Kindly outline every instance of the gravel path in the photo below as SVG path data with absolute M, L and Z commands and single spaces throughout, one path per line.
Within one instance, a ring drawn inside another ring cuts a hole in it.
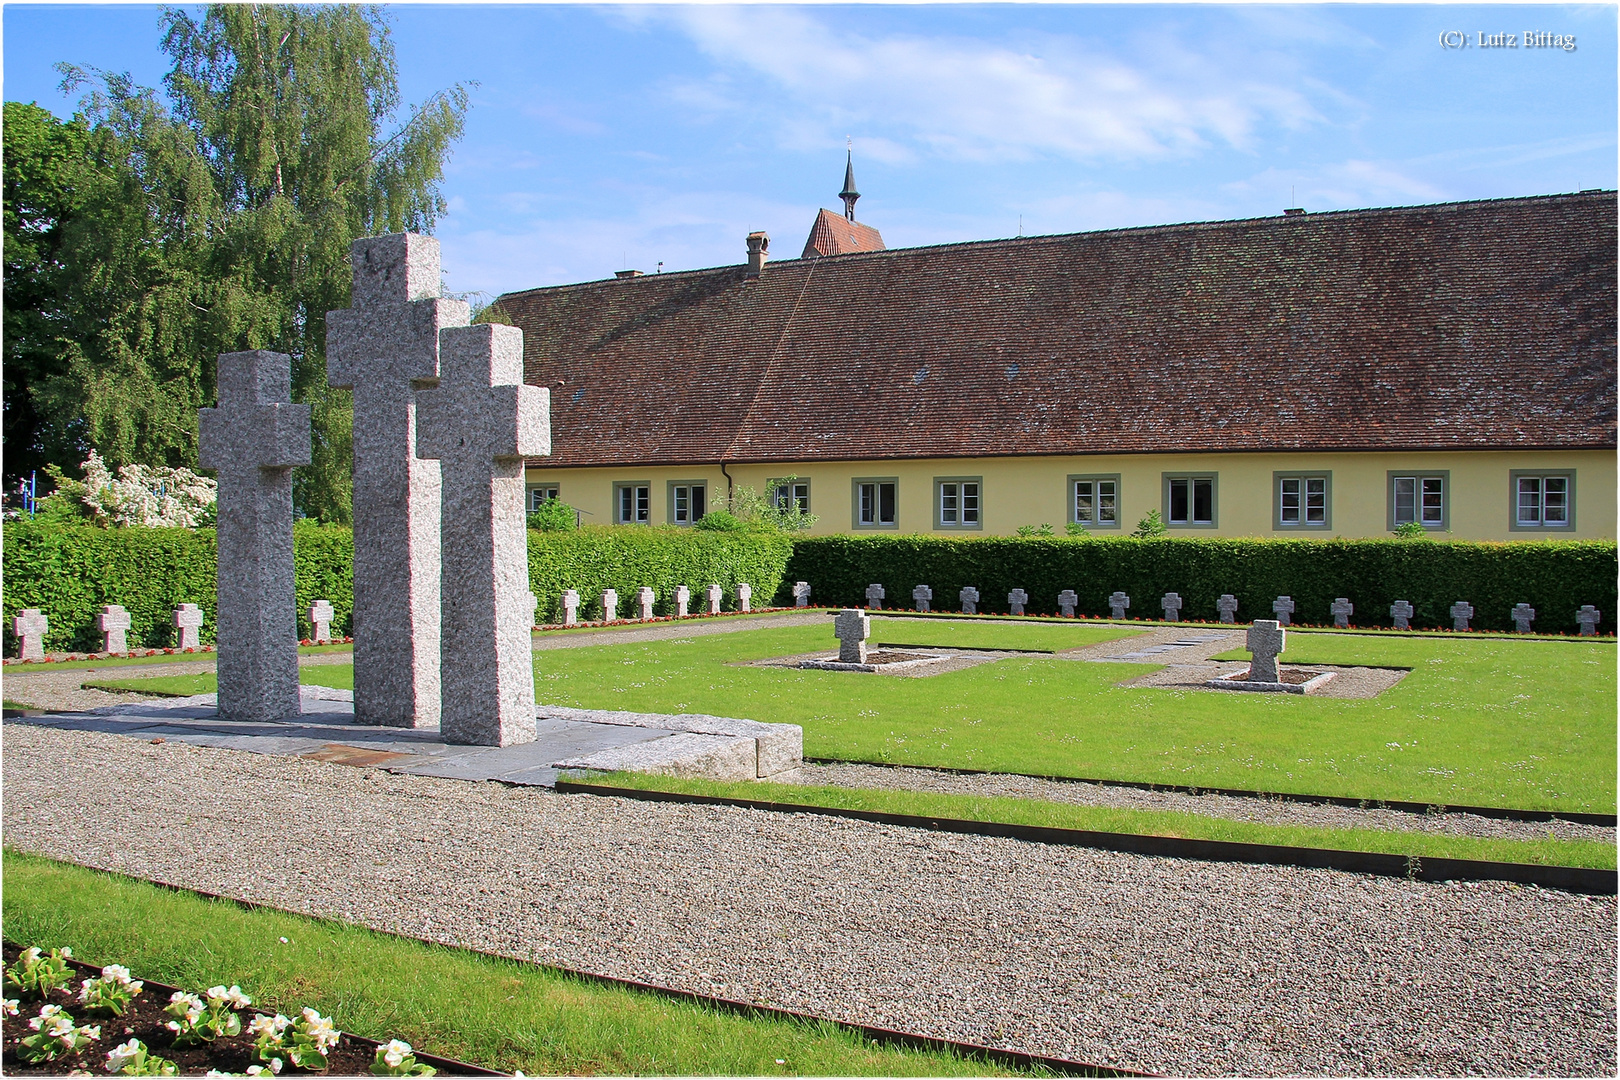
M 3 824 L 8 845 L 58 858 L 489 951 L 846 1019 L 1142 1070 L 1179 1074 L 1615 1075 L 1616 901 L 1488 882 L 1443 886 L 1325 871 L 1171 860 L 731 808 L 648 804 L 384 773 L 334 764 L 6 724 Z
M 78 712 L 107 706 L 127 704 L 156 698 L 135 692 L 112 692 L 82 688 L 86 681 L 129 680 L 205 673 L 217 670 L 215 660 L 211 657 L 205 660 L 162 663 L 113 665 L 56 671 L 47 670 L 7 671 L 4 677 L 5 699 L 35 709 Z M 354 660 L 351 652 L 300 655 L 299 667 L 351 664 Z
M 856 764 L 804 764 L 786 782 L 798 784 L 1026 798 L 1086 806 L 1178 811 L 1256 823 L 1421 832 L 1460 836 L 1533 840 L 1549 838 L 1616 842 L 1615 828 L 1562 822 L 1532 822 L 1503 820 L 1461 813 L 1420 814 L 1233 796 L 1152 791 L 1068 781 L 1055 781 L 1005 774 L 959 775 L 927 769 Z

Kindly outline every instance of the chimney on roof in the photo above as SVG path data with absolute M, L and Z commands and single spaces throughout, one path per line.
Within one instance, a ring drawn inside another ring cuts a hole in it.
M 1305 214 L 1307 212 L 1302 208 L 1286 208 L 1284 212 L 1285 216 L 1300 216 Z
M 748 254 L 746 277 L 758 277 L 762 272 L 767 261 L 769 240 L 766 231 L 757 231 L 749 234 L 746 239 Z
M 615 272 L 615 277 L 619 279 L 627 279 L 642 276 L 643 272 L 636 269 L 626 269 Z

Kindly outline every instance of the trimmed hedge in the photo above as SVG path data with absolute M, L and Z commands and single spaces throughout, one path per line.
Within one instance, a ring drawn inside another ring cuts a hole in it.
M 1590 603 L 1604 613 L 1600 630 L 1615 626 L 1617 550 L 1615 541 L 1442 542 L 1375 539 L 1370 540 L 1057 538 L 884 536 L 835 536 L 799 538 L 787 578 L 810 582 L 817 604 L 864 605 L 867 584 L 882 583 L 888 595 L 884 606 L 910 608 L 913 587 L 922 582 L 933 587 L 935 610 L 958 610 L 958 591 L 969 584 L 981 590 L 980 611 L 1007 612 L 1006 594 L 1017 586 L 1029 594 L 1028 612 L 1056 614 L 1058 592 L 1072 588 L 1079 596 L 1079 614 L 1108 615 L 1107 595 L 1120 589 L 1132 597 L 1131 616 L 1160 619 L 1159 598 L 1172 590 L 1182 597 L 1181 619 L 1217 621 L 1216 600 L 1224 592 L 1239 598 L 1238 621 L 1273 617 L 1270 604 L 1281 594 L 1295 599 L 1294 623 L 1331 626 L 1330 604 L 1341 595 L 1355 604 L 1354 626 L 1390 626 L 1389 606 L 1399 598 L 1414 604 L 1413 626 L 1450 628 L 1450 605 L 1462 598 L 1475 607 L 1475 629 L 1512 630 L 1511 607 L 1523 601 L 1538 610 L 1537 632 L 1574 633 L 1576 609 Z

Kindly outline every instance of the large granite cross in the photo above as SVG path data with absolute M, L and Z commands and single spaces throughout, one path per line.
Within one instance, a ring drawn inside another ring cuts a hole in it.
M 1349 628 L 1349 618 L 1354 612 L 1354 606 L 1347 598 L 1339 597 L 1334 600 L 1330 606 L 1330 610 L 1335 628 Z
M 440 378 L 440 329 L 467 325 L 469 312 L 465 302 L 440 297 L 440 249 L 436 239 L 412 233 L 357 239 L 350 248 L 353 277 L 352 308 L 327 313 L 327 377 L 333 387 L 353 389 L 354 646 L 356 723 L 412 728 L 434 727 L 440 719 L 441 462 L 417 455 L 417 389 Z
M 1121 591 L 1115 591 L 1109 596 L 1108 602 L 1112 619 L 1121 620 L 1126 617 L 1125 612 L 1131 605 L 1131 598 Z
M 1398 600 L 1389 608 L 1395 630 L 1410 630 L 1410 619 L 1415 612 L 1413 605 L 1405 600 Z
M 976 606 L 981 596 L 975 586 L 965 587 L 958 592 L 963 614 L 976 614 Z
M 796 581 L 792 589 L 792 593 L 796 607 L 807 607 L 811 593 L 811 587 L 807 582 Z
M 691 593 L 689 587 L 683 584 L 677 586 L 675 595 L 677 616 L 684 618 L 688 616 Z
M 1576 620 L 1579 626 L 1579 636 L 1596 636 L 1596 625 L 1601 621 L 1601 612 L 1592 605 L 1584 605 L 1576 612 Z
M 925 613 L 930 611 L 930 605 L 932 598 L 932 590 L 930 586 L 920 584 L 915 587 L 913 591 L 914 609 L 918 612 Z
M 637 590 L 638 617 L 643 620 L 649 620 L 654 617 L 653 610 L 656 599 L 656 593 L 651 587 L 643 586 Z
M 738 603 L 738 611 L 745 612 L 751 611 L 751 601 L 752 589 L 750 584 L 743 582 L 739 582 L 736 587 L 736 591 Z
M 603 621 L 608 622 L 617 621 L 617 608 L 619 597 L 615 589 L 609 588 L 602 591 L 601 596 L 601 604 L 603 611 Z
M 177 628 L 176 646 L 181 649 L 200 649 L 200 630 L 204 621 L 204 615 L 197 604 L 183 603 L 176 607 L 172 616 L 173 625 Z M 296 641 L 296 620 L 294 626 L 294 637 Z
M 712 583 L 706 587 L 706 597 L 708 613 L 712 615 L 719 614 L 721 610 L 723 591 L 719 584 Z
M 110 604 L 104 606 L 97 618 L 97 625 L 103 636 L 103 651 L 112 654 L 121 654 L 128 651 L 126 634 L 131 625 L 131 617 L 125 608 L 120 605 Z
M 1276 683 L 1280 681 L 1278 670 L 1277 658 L 1285 649 L 1286 633 L 1280 620 L 1255 620 L 1246 634 L 1246 648 L 1253 654 L 1247 681 Z
M 1009 591 L 1008 598 L 1010 613 L 1017 616 L 1026 615 L 1025 606 L 1028 600 L 1027 592 L 1019 587 Z
M 867 647 L 866 642 L 870 633 L 870 618 L 861 609 L 843 609 L 835 619 L 835 635 L 840 643 L 839 662 L 861 664 L 866 662 Z
M 504 746 L 535 740 L 532 628 L 535 599 L 530 590 L 524 498 L 525 458 L 550 454 L 549 390 L 522 384 L 522 330 L 497 323 L 445 328 L 440 335 L 440 384 L 418 393 L 418 455 L 442 463 L 441 738 L 447 743 Z
M 1233 594 L 1222 594 L 1217 601 L 1216 605 L 1221 623 L 1233 623 L 1235 619 L 1235 613 L 1240 605 Z
M 1297 607 L 1290 596 L 1278 596 L 1272 606 L 1278 623 L 1283 626 L 1288 626 L 1291 622 L 1291 616 Z
M 565 590 L 562 595 L 562 603 L 564 614 L 564 626 L 571 626 L 577 623 L 581 597 L 578 591 L 570 588 Z
M 1178 614 L 1183 606 L 1182 598 L 1176 592 L 1165 593 L 1161 600 L 1161 607 L 1163 611 L 1165 621 L 1178 621 Z
M 290 403 L 291 361 L 286 354 L 256 351 L 220 354 L 217 369 L 218 407 L 199 410 L 199 460 L 202 467 L 217 470 L 217 700 L 221 719 L 267 722 L 299 714 L 297 601 L 294 589 L 292 467 L 311 463 L 310 405 Z M 183 605 L 174 614 L 183 641 L 195 641 L 202 614 L 194 605 Z
M 1065 589 L 1058 596 L 1058 603 L 1062 617 L 1074 617 L 1076 607 L 1078 603 L 1078 597 L 1074 590 Z
M 330 642 L 331 638 L 330 628 L 335 612 L 330 602 L 325 599 L 318 599 L 309 608 L 307 614 L 312 627 L 312 640 L 318 643 Z
M 869 608 L 881 611 L 886 593 L 883 584 L 873 583 L 866 588 L 866 596 Z
M 1536 610 L 1525 603 L 1518 603 L 1511 609 L 1510 616 L 1515 626 L 1515 631 L 1521 633 L 1533 633 L 1532 624 L 1537 615 Z
M 1450 609 L 1449 613 L 1453 620 L 1455 631 L 1465 631 L 1470 629 L 1469 623 L 1475 614 L 1475 610 L 1471 604 L 1466 601 L 1458 600 Z
M 48 617 L 44 615 L 41 609 L 29 608 L 21 611 L 12 621 L 13 631 L 19 642 L 19 658 L 29 660 L 42 660 L 45 656 L 43 642 L 48 629 Z

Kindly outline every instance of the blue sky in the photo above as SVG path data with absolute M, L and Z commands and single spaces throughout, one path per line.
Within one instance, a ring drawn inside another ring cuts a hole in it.
M 452 159 L 445 188 L 451 209 L 437 229 L 452 290 L 494 292 L 605 277 L 622 268 L 679 270 L 744 261 L 746 232 L 768 230 L 775 258 L 797 257 L 818 207 L 838 208 L 846 137 L 853 138 L 861 220 L 879 229 L 890 247 L 1183 221 L 1274 215 L 1290 204 L 1316 211 L 1617 187 L 1616 6 L 1192 5 L 504 6 L 390 5 L 405 99 L 418 102 L 451 83 L 477 80 L 466 136 Z M 155 6 L 6 5 L 3 10 L 5 99 L 34 100 L 66 117 L 75 103 L 57 92 L 57 60 L 127 72 L 151 86 L 165 73 Z M 1525 31 L 1575 37 L 1575 49 L 1522 46 Z M 1479 48 L 1479 34 L 1515 34 L 1517 47 Z M 1464 48 L 1444 47 L 1445 31 L 1463 34 Z

